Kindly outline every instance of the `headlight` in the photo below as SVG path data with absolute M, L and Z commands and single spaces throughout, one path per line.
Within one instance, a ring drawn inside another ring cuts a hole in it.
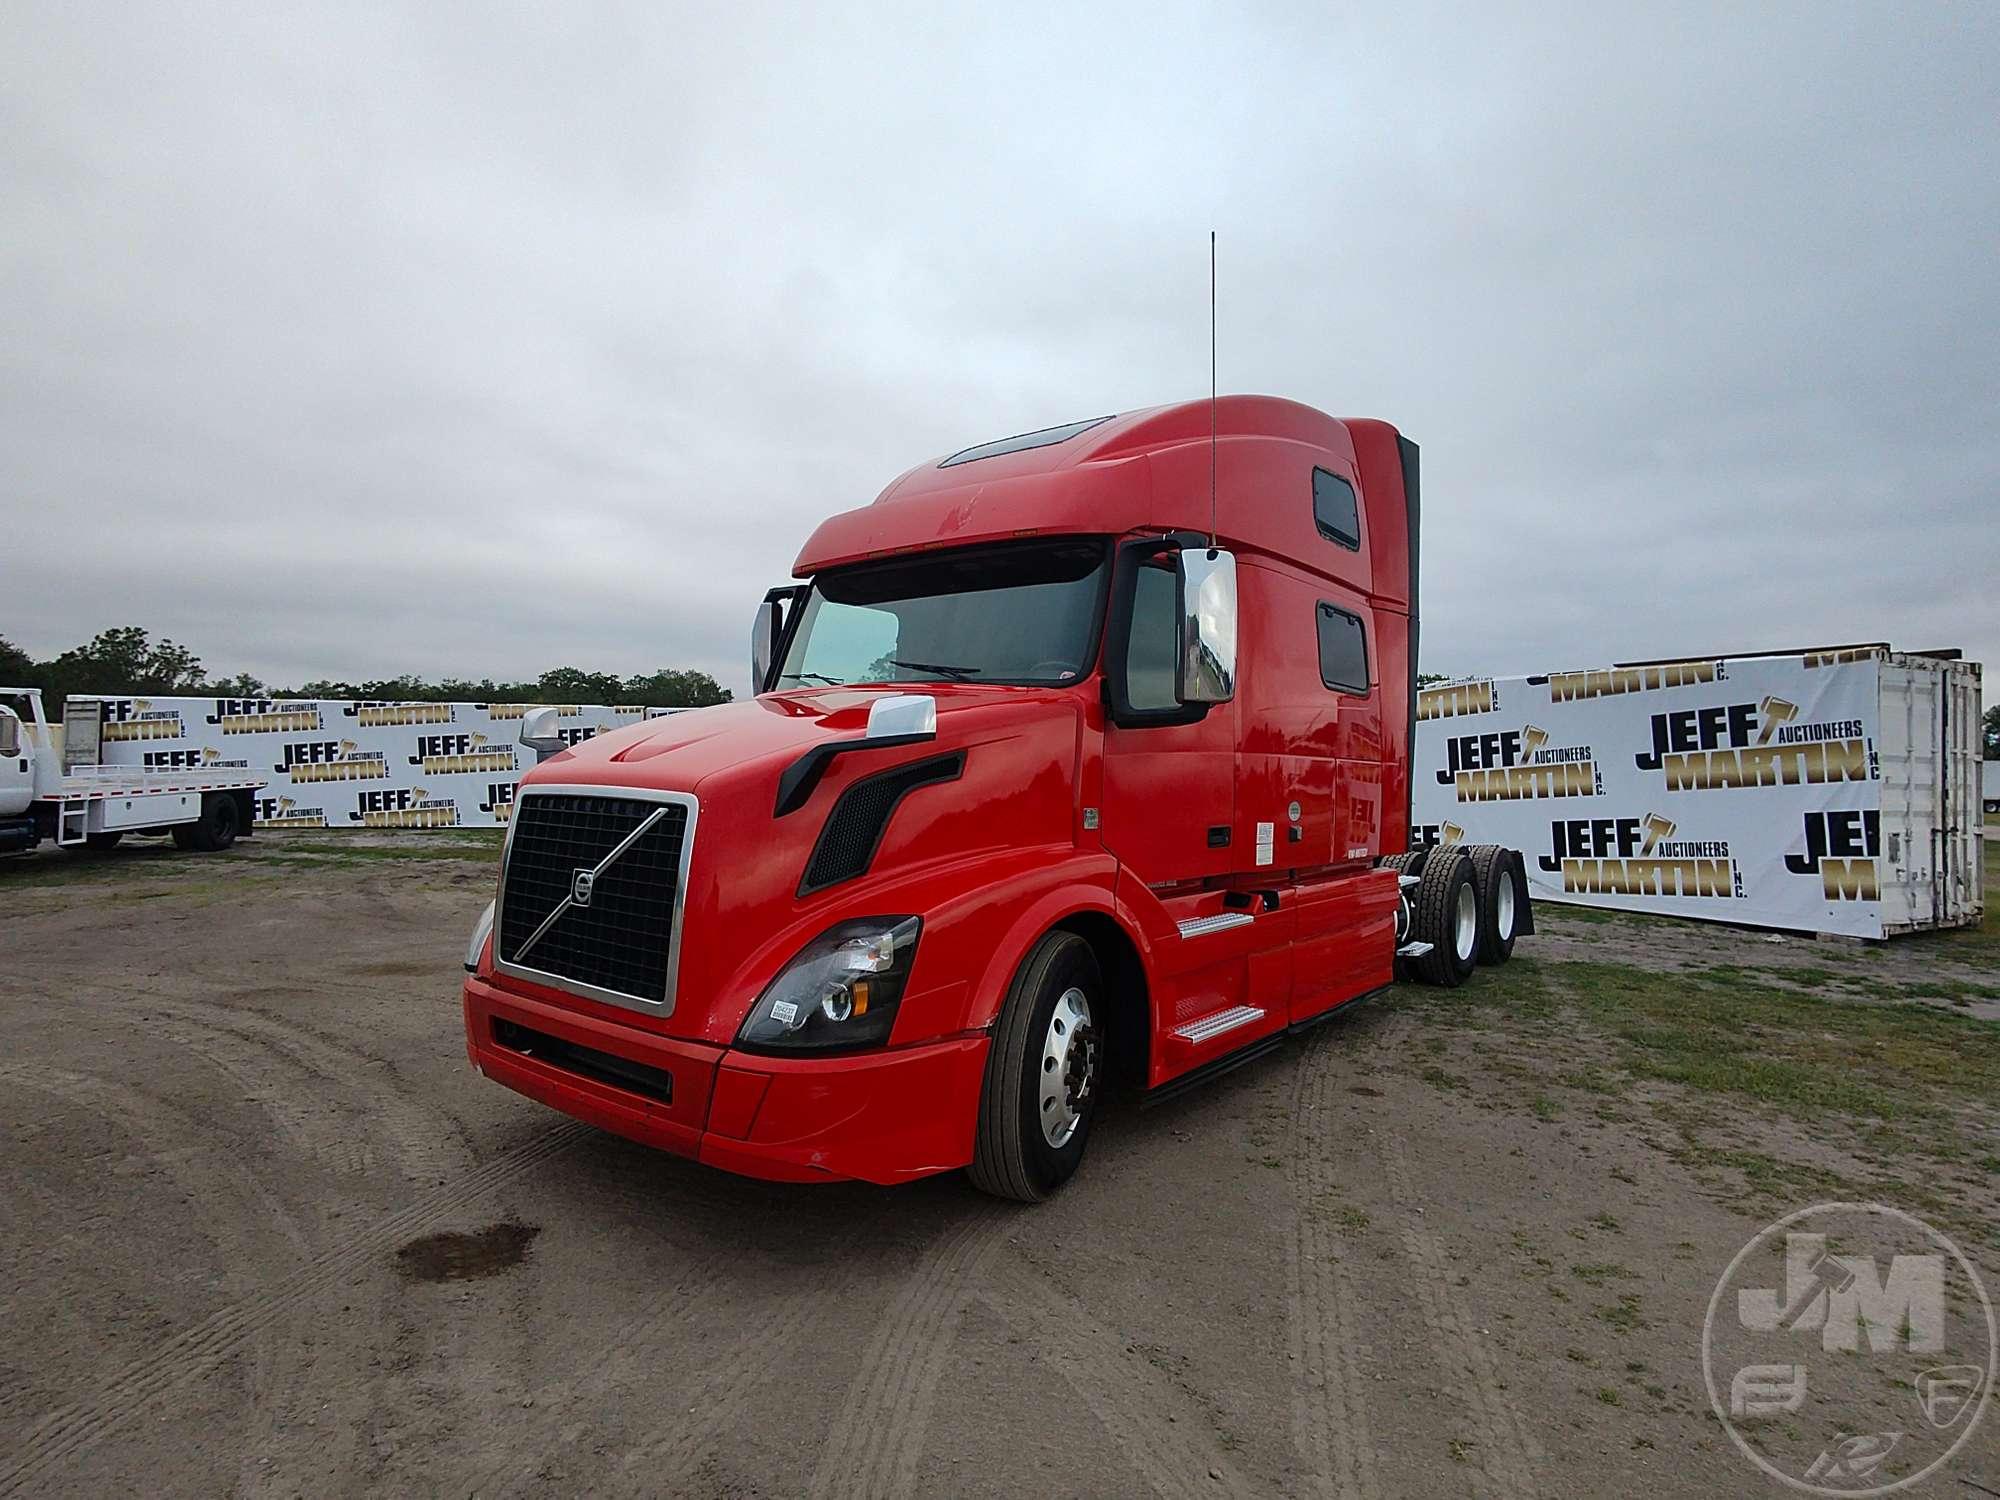
M 476 971 L 482 951 L 493 928 L 496 903 L 489 901 L 474 927 L 465 957 L 464 966 L 468 972 Z
M 922 922 L 916 917 L 880 917 L 844 922 L 814 940 L 777 976 L 751 1010 L 738 1035 L 738 1043 L 764 1049 L 844 1049 L 886 1042 L 909 975 Z

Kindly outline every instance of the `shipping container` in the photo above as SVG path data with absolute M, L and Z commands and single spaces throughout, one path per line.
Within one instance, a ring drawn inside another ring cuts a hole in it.
M 1414 837 L 1420 843 L 1493 842 L 1524 850 L 1535 899 L 1866 938 L 1977 924 L 1981 919 L 1981 668 L 1951 652 L 1913 654 L 1872 646 L 1659 661 L 1436 684 L 1419 694 Z

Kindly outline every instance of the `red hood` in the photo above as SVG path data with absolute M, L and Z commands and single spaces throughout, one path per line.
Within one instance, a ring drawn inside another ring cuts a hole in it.
M 939 748 L 955 748 L 961 731 L 970 724 L 1041 718 L 1049 702 L 1073 700 L 1076 691 L 925 682 L 878 688 L 833 687 L 779 694 L 677 713 L 601 734 L 543 762 L 523 778 L 524 784 L 539 782 L 594 783 L 700 793 L 702 782 L 715 774 L 773 759 L 772 776 L 816 744 L 859 738 L 866 729 L 870 706 L 880 697 L 921 693 L 936 700 Z M 925 747 L 912 745 L 904 753 L 912 757 Z
M 974 826 L 1003 826 L 1010 846 L 1063 843 L 1073 839 L 1075 775 L 1087 690 L 923 683 L 871 689 L 828 688 L 781 694 L 681 713 L 602 734 L 539 764 L 522 784 L 560 783 L 692 792 L 699 802 L 688 880 L 675 1010 L 663 1020 L 638 1019 L 674 1035 L 727 1043 L 764 985 L 804 944 L 834 923 L 856 915 L 925 914 L 909 871 L 988 854 L 969 833 Z M 925 788 L 898 803 L 866 874 L 799 898 L 798 886 L 829 811 L 846 785 L 891 767 L 963 750 L 966 760 L 957 781 Z M 936 739 L 865 749 L 833 758 L 803 806 L 780 817 L 774 812 L 782 772 L 817 744 L 862 738 L 871 702 L 893 693 L 922 693 L 937 701 Z M 1005 819 L 968 819 L 967 812 L 1005 806 Z

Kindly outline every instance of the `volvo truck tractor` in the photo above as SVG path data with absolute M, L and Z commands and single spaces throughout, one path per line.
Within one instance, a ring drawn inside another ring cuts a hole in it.
M 1021 1200 L 1041 1199 L 1076 1171 L 1108 1083 L 1154 1097 L 1243 1063 L 1397 978 L 1456 986 L 1533 927 L 1523 864 L 1513 850 L 1442 842 L 1412 850 L 1410 804 L 1418 602 L 1418 449 L 1386 422 L 1334 419 L 1288 400 L 1236 396 L 1087 420 L 973 447 L 911 469 L 870 504 L 824 520 L 756 613 L 751 654 L 755 696 L 563 746 L 547 709 L 525 715 L 521 739 L 544 756 L 519 785 L 494 900 L 469 941 L 462 1003 L 471 1062 L 484 1076 L 598 1127 L 762 1179 L 892 1182 L 964 1167 L 981 1189 Z

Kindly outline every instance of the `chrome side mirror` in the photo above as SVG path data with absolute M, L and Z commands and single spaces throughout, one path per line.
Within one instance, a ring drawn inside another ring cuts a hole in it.
M 764 692 L 769 679 L 779 630 L 779 616 L 776 602 L 768 597 L 756 609 L 751 636 L 751 681 L 753 695 Z
M 530 708 L 524 713 L 518 738 L 520 743 L 536 751 L 538 761 L 567 748 L 558 728 L 558 710 L 553 706 Z
M 1213 548 L 1184 548 L 1178 555 L 1181 606 L 1178 698 L 1183 704 L 1228 702 L 1234 695 L 1237 658 L 1238 614 L 1235 559 L 1229 551 Z

